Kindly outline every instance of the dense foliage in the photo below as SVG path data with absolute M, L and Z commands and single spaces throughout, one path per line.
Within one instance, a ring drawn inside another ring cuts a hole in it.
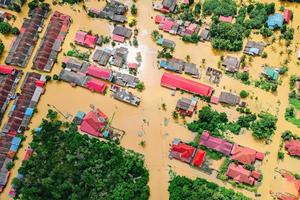
M 231 189 L 227 189 L 223 187 L 221 187 L 214 183 L 208 181 L 204 179 L 198 178 L 194 180 L 188 179 L 187 177 L 181 176 L 176 176 L 170 181 L 169 190 L 168 188 L 170 195 L 170 200 L 202 200 L 206 199 L 213 200 L 250 200 L 250 198 L 246 197 L 242 194 L 240 193 L 236 193 Z
M 11 28 L 12 28 L 10 24 L 7 22 L 0 22 L 0 33 L 4 35 L 6 35 L 10 33 L 11 32 Z
M 237 12 L 237 6 L 234 0 L 205 0 L 203 6 L 203 14 L 205 15 L 209 15 L 213 14 L 218 16 L 222 15 L 223 16 L 234 16 Z
M 144 166 L 144 161 L 140 155 L 131 151 L 127 151 L 113 143 L 106 142 L 102 142 L 97 139 L 92 139 L 86 135 L 79 134 L 75 125 L 66 123 L 56 120 L 56 113 L 53 111 L 48 113 L 49 120 L 44 119 L 41 125 L 42 131 L 38 135 L 34 135 L 31 146 L 35 151 L 28 161 L 24 161 L 19 172 L 26 175 L 23 181 L 14 178 L 14 184 L 20 199 L 49 200 L 62 199 L 66 200 L 99 199 L 108 200 L 112 199 L 117 200 L 145 200 L 149 198 L 148 176 L 148 172 Z
M 0 41 L 0 57 L 4 51 L 5 46 L 4 45 L 2 41 Z
M 276 130 L 277 117 L 272 115 L 272 114 L 264 112 L 263 112 L 258 115 L 259 119 L 252 124 L 251 128 L 253 136 L 258 139 L 268 139 L 273 135 L 275 130 Z

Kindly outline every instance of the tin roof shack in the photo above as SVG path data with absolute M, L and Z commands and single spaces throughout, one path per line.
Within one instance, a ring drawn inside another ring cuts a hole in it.
M 254 164 L 256 160 L 262 161 L 264 158 L 264 154 L 260 152 L 258 152 L 252 149 L 247 147 L 243 147 L 237 144 L 234 144 L 234 145 L 231 152 L 231 160 L 236 160 L 241 163 L 244 164 L 250 164 L 248 165 Z
M 63 14 L 57 11 L 55 11 L 51 17 L 47 28 L 44 36 L 41 42 L 41 44 L 34 58 L 32 68 L 35 69 L 43 71 L 50 72 L 53 66 L 56 61 L 58 53 L 61 51 L 61 47 L 71 24 L 71 20 L 70 16 L 66 15 Z
M 8 106 L 8 105 L 13 98 L 15 98 L 15 94 L 17 86 L 20 80 L 22 75 L 22 71 L 16 69 L 10 66 L 0 65 L 0 121 L 1 123 L 4 114 Z
M 73 123 L 77 124 L 75 125 L 80 125 L 82 123 L 83 119 L 84 118 L 86 114 L 84 112 L 80 111 L 78 111 L 73 119 Z
M 206 97 L 211 97 L 211 96 L 213 92 L 213 88 L 207 85 L 194 81 L 184 78 L 183 77 L 168 73 L 164 73 L 161 79 L 161 86 L 167 87 L 167 88 L 175 90 L 178 89 L 189 92 L 193 94 L 194 94 Z
M 85 85 L 89 78 L 83 74 L 81 73 L 77 73 L 73 71 L 72 71 L 68 68 L 62 69 L 59 75 L 60 80 L 62 80 L 68 82 L 73 86 L 79 85 L 80 86 L 85 87 Z
M 109 60 L 112 55 L 109 53 L 105 51 L 98 49 L 97 49 L 93 55 L 92 59 L 94 59 L 92 60 L 103 66 L 106 66 Z
M 225 68 L 226 71 L 229 72 L 234 73 L 239 71 L 240 63 L 240 59 L 236 57 L 228 56 L 226 56 L 222 64 Z
M 295 140 L 291 139 L 293 140 L 289 140 L 285 142 L 285 147 L 287 150 L 289 155 L 294 156 L 300 156 L 300 140 Z
M 233 144 L 223 139 L 211 136 L 209 131 L 204 131 L 201 136 L 199 144 L 204 146 L 210 149 L 212 149 L 221 153 L 227 156 L 229 156 L 233 147 Z
M 176 59 L 172 58 L 174 59 L 165 60 L 161 60 L 159 66 L 160 64 L 160 67 L 170 71 L 173 71 L 178 73 L 182 73 L 182 72 L 184 69 L 184 62 L 182 60 Z
M 262 74 L 263 76 L 269 80 L 273 81 L 277 81 L 279 76 L 279 72 L 275 69 L 270 67 L 264 67 Z
M 283 16 L 284 14 L 284 22 L 288 24 L 291 20 L 292 16 L 292 11 L 288 9 L 285 9 L 284 12 Z
M 2 132 L 6 134 L 13 134 L 11 135 L 19 134 L 23 134 L 25 130 L 27 130 L 31 119 L 34 113 L 34 110 L 36 107 L 41 95 L 44 93 L 44 86 L 46 82 L 45 76 L 34 72 L 28 72 L 26 75 L 24 80 L 21 86 L 21 94 L 16 98 L 10 111 L 9 112 L 8 117 L 9 117 L 8 121 L 4 126 Z
M 226 176 L 233 179 L 235 182 L 240 183 L 246 184 L 249 185 L 255 185 L 257 181 L 260 177 L 260 174 L 257 175 L 255 174 L 259 172 L 253 171 L 254 173 L 246 169 L 241 165 L 238 165 L 234 163 L 230 163 L 230 164 L 226 173 Z
M 177 44 L 173 41 L 168 39 L 161 38 L 161 37 L 157 39 L 156 42 L 157 44 L 162 46 L 162 47 L 171 49 L 175 49 L 176 45 Z
M 246 54 L 254 56 L 259 55 L 261 55 L 264 49 L 265 45 L 263 42 L 248 41 L 245 47 L 243 52 Z
M 234 94 L 233 94 L 226 92 L 222 91 L 219 97 L 219 102 L 224 104 L 228 104 L 229 105 L 234 106 L 238 105 L 240 101 L 240 97 Z
M 16 37 L 13 39 L 12 44 L 9 51 L 5 61 L 6 64 L 22 67 L 26 66 L 30 58 L 38 39 L 38 33 L 41 29 L 48 12 L 47 10 L 44 10 L 38 7 L 31 11 L 31 16 L 29 19 L 25 18 L 22 26 L 20 30 L 20 34 Z
M 128 7 L 124 4 L 118 1 L 113 0 L 109 2 L 108 1 L 105 7 L 101 11 L 93 8 L 91 8 L 88 12 L 93 14 L 93 16 L 110 20 L 114 22 L 121 23 L 127 22 L 127 18 L 125 15 L 128 9 Z
M 195 111 L 196 111 L 197 105 L 197 99 L 193 97 L 193 98 L 190 99 L 182 97 L 182 98 L 178 100 L 176 106 L 176 110 L 181 114 L 179 115 L 188 116 L 192 116 Z
M 111 63 L 112 65 L 120 68 L 123 67 L 123 66 L 127 61 L 128 54 L 129 52 L 127 48 L 123 47 L 119 47 L 114 50 L 113 57 Z
M 204 42 L 205 41 L 210 41 L 210 29 L 207 27 L 205 27 L 200 33 L 200 41 Z
M 84 61 L 82 61 L 72 57 L 64 57 L 63 61 L 62 62 L 62 67 L 65 68 L 71 69 L 73 71 L 80 72 L 78 71 L 85 73 L 86 69 L 89 65 L 90 64 Z
M 113 33 L 113 37 L 112 37 L 114 41 L 120 42 L 124 42 L 126 38 L 127 39 L 131 39 L 130 38 L 132 35 L 132 30 L 129 28 L 122 26 L 116 25 L 118 26 L 115 26 L 112 35 Z
M 96 36 L 83 31 L 77 31 L 76 35 L 75 36 L 75 44 L 81 45 L 81 46 L 89 48 L 95 48 L 98 37 Z
M 113 77 L 113 83 L 114 83 L 121 86 L 125 87 L 125 86 L 133 88 L 135 88 L 138 83 L 140 82 L 138 78 L 137 77 L 132 75 L 119 72 L 114 72 L 113 75 L 114 79 Z
M 282 28 L 284 22 L 284 18 L 282 14 L 276 13 L 275 14 L 268 16 L 267 22 L 266 22 L 269 29 L 273 30 L 278 28 Z
M 101 111 L 98 109 L 97 109 L 89 112 L 88 114 L 84 116 L 83 120 L 80 126 L 80 129 L 81 131 L 93 136 L 98 137 L 103 137 L 102 133 L 103 129 L 107 126 L 108 121 L 108 117 Z
M 174 12 L 176 8 L 177 0 L 163 0 L 162 3 L 162 7 L 163 5 L 162 11 L 169 12 Z
M 109 89 L 113 92 L 112 96 L 113 98 L 124 102 L 134 106 L 138 106 L 140 104 L 141 100 L 141 99 L 133 94 L 127 90 L 116 85 L 111 85 L 111 89 Z

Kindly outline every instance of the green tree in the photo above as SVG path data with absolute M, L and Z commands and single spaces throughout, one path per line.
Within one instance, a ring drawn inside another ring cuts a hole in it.
M 10 24 L 7 22 L 0 22 L 0 33 L 4 35 L 6 35 L 10 33 L 12 28 Z
M 243 98 L 245 98 L 249 96 L 249 93 L 247 91 L 243 90 L 240 92 L 240 97 Z
M 258 115 L 259 119 L 251 125 L 251 128 L 253 136 L 258 139 L 268 139 L 273 135 L 275 130 L 276 130 L 277 117 L 276 117 L 269 113 L 265 112 L 262 112 Z
M 136 4 L 133 4 L 130 9 L 132 15 L 137 15 L 138 11 Z
M 2 41 L 0 39 L 0 56 L 3 54 L 5 46 L 4 45 Z

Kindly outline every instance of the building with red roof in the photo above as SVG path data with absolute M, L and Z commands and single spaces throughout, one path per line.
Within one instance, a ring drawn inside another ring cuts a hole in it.
M 289 155 L 296 156 L 300 156 L 300 140 L 295 140 L 291 139 L 293 140 L 289 140 L 285 142 L 285 147 L 287 150 Z
M 114 34 L 112 36 L 112 40 L 117 42 L 124 43 L 125 39 L 125 37 L 123 36 L 118 35 Z
M 201 136 L 200 141 L 200 145 L 202 145 L 210 149 L 212 149 L 216 151 L 220 152 L 227 156 L 230 155 L 231 151 L 233 147 L 233 144 L 227 141 L 226 140 L 211 136 L 209 131 L 204 131 Z
M 0 74 L 6 74 L 4 75 L 12 74 L 13 74 L 13 73 L 15 70 L 15 68 L 11 66 L 5 65 L 0 65 Z
M 227 173 L 226 171 L 226 176 L 230 177 L 231 178 L 238 183 L 242 183 L 250 185 L 254 185 L 256 182 L 255 178 L 253 177 L 251 171 L 247 170 L 240 165 L 236 165 L 235 163 L 231 163 L 228 168 Z
M 84 117 L 81 126 L 80 124 L 80 129 L 81 131 L 96 137 L 102 137 L 102 130 L 106 127 L 108 119 L 106 115 L 101 111 L 98 109 L 94 111 L 91 111 Z
M 219 19 L 219 21 L 223 22 L 232 23 L 233 19 L 233 17 L 231 16 L 220 16 Z
M 97 37 L 93 35 L 89 34 L 86 32 L 82 31 L 78 31 L 75 36 L 75 43 L 89 48 L 95 48 L 97 40 Z
M 165 18 L 163 15 L 156 15 L 155 18 L 155 22 L 156 24 L 160 24 L 160 23 L 164 22 Z
M 250 148 L 246 147 L 239 146 L 238 144 L 234 144 L 234 145 L 231 152 L 231 160 L 236 160 L 240 162 L 240 163 L 247 164 L 252 164 L 257 160 L 263 160 L 264 156 L 264 154 L 260 152 L 258 152 Z
M 93 91 L 98 92 L 103 94 L 106 90 L 107 86 L 107 84 L 103 81 L 95 79 L 90 79 L 92 80 L 87 81 L 85 86 L 90 90 Z
M 112 70 L 106 68 L 102 68 L 92 64 L 87 68 L 86 74 L 92 76 L 96 78 L 98 78 L 109 81 L 112 81 L 113 76 L 112 74 Z
M 188 79 L 169 73 L 167 73 L 165 72 L 162 77 L 161 80 L 161 86 L 163 86 L 174 90 L 178 89 L 189 92 L 193 94 L 209 97 L 211 96 L 213 92 L 213 88 L 207 85 Z
M 201 167 L 201 166 L 204 161 L 204 157 L 205 159 L 206 152 L 200 149 L 197 149 L 197 150 L 194 157 L 193 161 L 193 165 L 197 167 Z
M 163 23 L 162 30 L 163 28 L 163 31 L 169 32 L 172 28 L 174 26 L 175 22 L 169 19 L 165 19 Z
M 192 161 L 194 154 L 196 150 L 195 148 L 180 141 L 176 142 L 173 142 L 173 143 L 170 150 L 170 157 L 190 164 Z M 196 163 L 197 165 L 199 161 L 196 161 Z
M 292 11 L 288 9 L 285 9 L 284 12 L 283 16 L 284 14 L 284 21 L 285 23 L 289 23 L 291 19 L 292 15 Z

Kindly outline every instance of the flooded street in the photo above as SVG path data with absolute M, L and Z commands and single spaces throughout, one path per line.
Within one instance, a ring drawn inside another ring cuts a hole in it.
M 163 200 L 168 199 L 168 191 L 169 171 L 172 170 L 179 175 L 184 175 L 191 178 L 201 177 L 231 189 L 230 183 L 225 184 L 221 181 L 205 174 L 196 169 L 192 168 L 188 165 L 168 158 L 169 145 L 176 136 L 184 141 L 192 141 L 195 135 L 184 126 L 181 119 L 178 123 L 172 119 L 172 113 L 175 108 L 177 100 L 183 95 L 190 96 L 189 94 L 181 94 L 178 90 L 175 96 L 171 96 L 172 91 L 160 86 L 160 80 L 164 70 L 157 68 L 157 52 L 160 48 L 151 40 L 151 32 L 158 29 L 153 19 L 157 13 L 152 10 L 152 4 L 150 0 L 137 0 L 139 14 L 137 17 L 139 33 L 138 39 L 139 45 L 136 51 L 141 52 L 142 58 L 142 64 L 138 71 L 138 76 L 145 84 L 146 89 L 142 92 L 132 91 L 142 99 L 141 104 L 137 108 L 115 100 L 110 96 L 110 92 L 104 96 L 79 87 L 75 88 L 64 82 L 51 81 L 47 84 L 45 93 L 41 98 L 37 108 L 38 112 L 33 118 L 30 129 L 37 127 L 49 108 L 53 107 L 65 114 L 75 115 L 77 111 L 89 112 L 91 104 L 103 111 L 112 121 L 112 126 L 125 130 L 126 134 L 121 142 L 121 146 L 142 153 L 145 157 L 145 162 L 150 174 L 150 200 Z M 252 97 L 246 100 L 251 111 L 256 113 L 267 111 L 278 117 L 277 128 L 271 144 L 267 145 L 261 142 L 255 141 L 250 132 L 246 132 L 238 136 L 234 135 L 230 136 L 233 141 L 261 152 L 268 152 L 261 168 L 263 176 L 262 184 L 257 191 L 263 195 L 258 199 L 267 200 L 271 199 L 269 191 L 280 192 L 285 181 L 275 172 L 275 168 L 283 169 L 300 174 L 300 160 L 286 156 L 283 161 L 277 161 L 277 154 L 281 140 L 281 133 L 286 130 L 290 130 L 294 133 L 299 135 L 299 129 L 285 120 L 284 116 L 286 107 L 288 106 L 289 76 L 293 74 L 300 74 L 297 58 L 296 46 L 300 41 L 300 32 L 297 28 L 300 24 L 300 12 L 297 4 L 287 3 L 285 7 L 294 11 L 294 18 L 292 25 L 295 29 L 294 41 L 290 48 L 293 50 L 290 60 L 288 73 L 281 78 L 282 82 L 275 94 L 267 92 L 253 86 L 247 86 L 238 81 L 224 74 L 219 85 L 211 85 L 205 76 L 205 68 L 200 66 L 205 58 L 205 67 L 211 67 L 218 68 L 218 63 L 221 55 L 227 54 L 213 51 L 210 43 L 188 44 L 182 42 L 178 36 L 162 33 L 166 39 L 170 39 L 176 42 L 175 57 L 183 59 L 189 54 L 192 63 L 196 63 L 202 71 L 202 76 L 199 81 L 213 86 L 217 94 L 223 90 L 238 94 L 242 90 L 248 90 Z M 72 7 L 68 5 L 61 6 L 57 5 L 51 9 L 70 15 L 73 21 L 62 47 L 63 51 L 58 55 L 58 62 L 53 68 L 51 75 L 58 74 L 61 69 L 61 64 L 63 57 L 63 53 L 67 51 L 74 39 L 76 32 L 80 29 L 106 36 L 111 36 L 112 29 L 108 20 L 88 18 L 81 5 Z M 267 58 L 254 58 L 249 68 L 251 81 L 257 79 L 262 69 L 262 65 L 267 63 L 271 66 L 281 66 L 287 55 L 280 56 L 280 47 L 285 53 L 286 49 L 282 40 L 282 46 L 277 40 L 273 45 L 266 48 Z M 11 199 L 8 195 L 12 180 L 16 175 L 25 154 L 25 150 L 32 139 L 31 132 L 27 130 L 25 134 L 27 138 L 17 155 L 19 159 L 15 161 L 15 165 L 11 171 L 11 175 L 8 185 L 0 196 L 1 200 Z M 239 114 L 234 107 L 223 107 L 219 105 L 212 105 L 216 110 L 226 112 L 230 120 L 238 119 Z M 0 60 L 3 65 L 13 36 L 5 37 L 0 34 L 0 39 L 5 43 L 5 51 Z M 17 16 L 14 26 L 21 27 L 23 20 L 22 18 L 27 16 L 28 6 L 24 5 L 21 12 Z M 84 3 L 88 8 L 92 7 L 101 8 L 105 5 L 105 1 L 97 1 L 91 0 Z M 23 72 L 31 71 L 33 55 Z M 254 194 L 246 191 L 234 188 L 241 191 L 247 196 L 254 198 Z M 42 38 L 49 21 L 50 16 L 45 22 L 43 32 L 39 34 Z M 263 39 L 257 35 L 252 35 L 253 40 L 262 41 Z M 199 100 L 198 109 L 207 103 Z M 162 103 L 166 104 L 166 112 L 161 109 Z M 145 148 L 139 145 L 140 141 L 145 141 Z M 290 186 L 286 191 L 296 194 Z M 34 56 L 41 40 L 40 38 L 33 54 Z M 7 119 L 7 112 L 2 122 L 1 127 Z M 243 53 L 234 53 L 233 55 L 241 56 Z M 276 2 L 276 8 L 279 9 L 280 4 Z M 274 2 L 270 0 L 262 0 L 266 2 Z M 125 1 L 129 5 L 132 1 Z M 81 47 L 77 49 L 88 50 Z M 187 122 L 193 120 L 186 118 Z M 11 108 L 12 102 L 7 110 Z M 167 126 L 164 121 L 168 121 Z

